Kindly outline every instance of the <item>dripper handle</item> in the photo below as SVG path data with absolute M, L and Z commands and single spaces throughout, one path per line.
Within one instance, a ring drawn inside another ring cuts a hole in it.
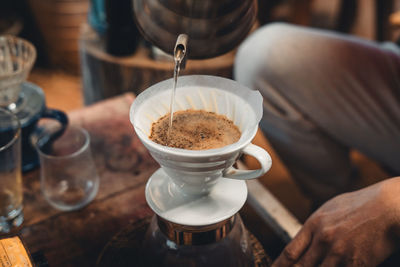
M 270 169 L 272 164 L 272 160 L 268 152 L 260 147 L 250 143 L 250 144 L 245 147 L 242 152 L 247 155 L 255 157 L 260 164 L 262 168 L 255 170 L 241 170 L 231 167 L 224 171 L 223 178 L 226 178 L 242 180 L 247 180 L 257 178 L 264 174 Z

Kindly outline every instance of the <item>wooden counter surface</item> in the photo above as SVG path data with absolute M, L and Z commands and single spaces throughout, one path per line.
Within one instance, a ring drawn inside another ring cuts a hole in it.
M 129 120 L 129 109 L 134 98 L 132 94 L 126 94 L 115 98 L 112 98 L 84 108 L 68 113 L 71 124 L 79 125 L 87 129 L 91 137 L 91 149 L 100 179 L 100 187 L 97 196 L 89 205 L 78 211 L 66 212 L 59 211 L 51 207 L 45 200 L 40 190 L 40 173 L 38 169 L 24 174 L 24 212 L 25 220 L 21 228 L 17 229 L 25 242 L 30 252 L 43 251 L 51 266 L 95 266 L 98 257 L 103 249 L 113 236 L 129 224 L 150 217 L 153 213 L 146 203 L 144 194 L 146 181 L 159 166 L 153 159 L 137 137 Z M 258 221 L 254 220 L 252 216 L 246 218 L 248 208 L 244 208 L 242 216 L 254 227 L 260 226 Z
M 91 136 L 92 151 L 100 178 L 100 188 L 97 197 L 86 207 L 78 211 L 70 212 L 60 212 L 51 207 L 45 200 L 40 191 L 40 175 L 38 169 L 24 175 L 24 224 L 16 232 L 21 235 L 31 252 L 43 251 L 51 266 L 94 266 L 99 254 L 110 238 L 131 222 L 147 217 L 152 214 L 144 199 L 144 187 L 148 178 L 159 166 L 150 156 L 135 134 L 128 118 L 130 104 L 134 98 L 131 93 L 100 102 L 92 106 L 82 108 L 82 96 L 79 90 L 79 77 L 73 77 L 51 71 L 34 71 L 29 79 L 42 87 L 45 93 L 48 106 L 67 111 L 72 124 L 78 124 L 87 129 Z M 304 197 L 263 134 L 259 131 L 252 142 L 266 149 L 271 155 L 273 162 L 271 170 L 258 180 L 265 186 L 302 222 L 309 213 L 309 200 Z M 267 252 L 272 256 L 280 251 L 282 244 L 277 245 L 277 239 L 271 238 L 271 232 L 257 219 L 257 215 L 246 204 L 241 212 L 245 224 L 265 247 L 269 245 L 277 250 L 273 254 L 272 250 Z M 384 178 L 376 165 L 361 155 L 355 154 L 356 163 L 367 181 L 363 184 L 370 184 L 376 181 L 378 176 Z M 257 168 L 257 162 L 248 157 L 245 162 L 250 169 Z
M 135 134 L 128 118 L 130 104 L 134 99 L 132 95 L 127 94 L 68 114 L 70 118 L 71 124 L 79 125 L 87 129 L 91 137 L 91 146 L 92 152 L 100 179 L 100 186 L 99 191 L 94 201 L 81 210 L 70 212 L 61 212 L 51 207 L 45 200 L 40 191 L 40 174 L 38 170 L 33 171 L 24 175 L 24 212 L 25 220 L 19 232 L 31 252 L 42 251 L 48 259 L 50 266 L 94 266 L 97 258 L 103 248 L 113 235 L 129 223 L 149 216 L 152 212 L 147 205 L 144 196 L 144 187 L 148 178 L 159 166 L 150 156 Z

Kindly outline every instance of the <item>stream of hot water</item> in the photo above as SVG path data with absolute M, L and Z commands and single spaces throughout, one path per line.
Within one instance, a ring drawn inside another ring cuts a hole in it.
M 177 39 L 174 50 L 174 63 L 173 86 L 170 103 L 170 116 L 168 132 L 168 140 L 170 136 L 172 131 L 172 127 L 174 110 L 175 102 L 175 96 L 177 83 L 181 66 L 184 68 L 185 64 L 187 49 L 188 36 L 185 34 L 180 34 Z

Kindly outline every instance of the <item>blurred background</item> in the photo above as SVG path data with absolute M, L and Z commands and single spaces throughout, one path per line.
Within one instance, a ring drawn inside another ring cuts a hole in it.
M 8 34 L 17 35 L 31 41 L 38 50 L 38 58 L 29 79 L 43 88 L 46 94 L 47 103 L 67 111 L 82 106 L 84 102 L 82 93 L 81 72 L 81 61 L 79 56 L 80 40 L 83 34 L 83 27 L 89 25 L 104 40 L 109 32 L 115 30 L 107 25 L 119 28 L 123 23 L 128 24 L 134 21 L 129 18 L 115 22 L 120 17 L 134 16 L 129 10 L 130 1 L 113 1 L 117 3 L 107 0 L 16 0 L 12 1 L 0 1 L 0 34 Z M 313 27 L 324 28 L 356 35 L 367 39 L 381 41 L 395 41 L 399 38 L 400 26 L 400 15 L 395 12 L 400 10 L 400 0 L 271 0 L 258 0 L 258 26 L 276 21 L 283 21 Z M 132 49 L 123 52 L 123 56 L 133 55 L 136 49 L 144 43 L 140 34 L 137 30 L 131 30 L 126 36 L 126 42 Z M 108 49 L 112 51 L 113 47 L 124 44 L 114 44 L 110 41 L 105 40 Z

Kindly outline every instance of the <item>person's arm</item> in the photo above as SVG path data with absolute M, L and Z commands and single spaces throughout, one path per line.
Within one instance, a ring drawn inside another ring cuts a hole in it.
M 274 263 L 273 267 L 288 266 L 328 266 L 375 266 L 382 262 L 395 251 L 400 239 L 400 177 L 395 177 L 370 186 L 361 190 L 340 195 L 330 200 L 313 213 L 296 236 L 287 246 Z

